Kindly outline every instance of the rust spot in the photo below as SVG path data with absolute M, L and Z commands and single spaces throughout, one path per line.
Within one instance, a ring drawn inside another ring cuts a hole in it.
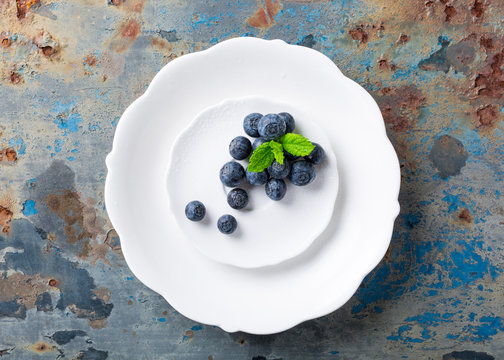
M 106 303 L 108 303 L 111 297 L 111 292 L 108 288 L 104 287 L 99 287 L 98 289 L 94 290 L 94 292 L 97 298 L 102 300 Z
M 353 40 L 357 41 L 361 44 L 367 43 L 369 38 L 369 34 L 363 29 L 363 25 L 359 25 L 354 29 L 349 31 L 349 33 Z
M 238 340 L 239 345 L 243 346 L 245 343 L 245 339 L 242 338 Z
M 48 286 L 55 287 L 58 285 L 58 281 L 55 279 L 50 279 L 48 283 L 50 285 Z
M 479 72 L 475 80 L 475 87 L 477 90 L 477 94 L 482 96 L 489 97 L 498 98 L 502 97 L 504 90 L 504 77 L 502 67 L 504 64 L 504 48 L 501 51 L 488 57 L 492 59 L 490 65 L 485 68 L 480 74 Z
M 194 331 L 192 330 L 188 330 L 185 332 L 185 336 L 190 339 L 192 339 L 194 336 Z
M 438 0 L 444 5 L 448 3 L 448 0 Z
M 2 46 L 5 48 L 9 47 L 11 43 L 10 39 L 8 38 L 3 38 L 1 42 Z
M 128 300 L 128 303 L 126 304 L 131 305 L 133 304 L 132 300 Z
M 211 355 L 209 355 L 208 358 L 208 360 L 214 360 L 214 357 Z
M 65 190 L 47 195 L 45 199 L 48 208 L 65 221 L 66 225 L 64 229 L 65 234 L 69 243 L 74 244 L 77 240 L 81 241 L 83 239 L 92 237 L 92 234 L 88 231 L 84 225 L 83 205 L 80 200 L 79 196 L 76 192 L 68 190 Z
M 259 6 L 255 13 L 251 16 L 246 21 L 248 25 L 254 28 L 267 29 L 273 25 L 275 21 L 275 17 L 279 12 L 281 10 L 282 6 L 278 0 L 264 0 L 264 4 L 258 1 Z
M 458 218 L 463 221 L 467 223 L 472 223 L 473 219 L 468 209 L 466 208 L 465 208 L 458 214 Z
M 123 52 L 129 48 L 135 41 L 141 33 L 141 24 L 137 19 L 133 18 L 129 18 L 122 23 L 118 28 L 118 32 L 112 40 L 111 45 L 111 49 L 119 53 Z
M 487 50 L 492 50 L 493 48 L 493 39 L 489 37 L 482 36 L 480 39 L 480 45 L 484 47 Z
M 31 350 L 36 353 L 41 354 L 42 354 L 49 351 L 54 351 L 54 348 L 50 345 L 46 343 L 42 342 L 38 342 L 30 346 L 30 351 Z
M 124 23 L 120 26 L 120 32 L 122 37 L 130 40 L 134 40 L 139 36 L 141 28 L 141 26 L 136 19 L 130 19 Z
M 17 17 L 20 19 L 24 18 L 31 7 L 39 4 L 41 0 L 16 0 L 17 8 Z
M 399 44 L 404 44 L 409 41 L 409 36 L 406 34 L 401 34 L 397 42 Z
M 22 82 L 23 78 L 21 74 L 15 71 L 11 71 L 9 77 L 10 80 L 12 84 L 18 84 Z
M 489 104 L 479 108 L 476 113 L 477 115 L 478 121 L 481 126 L 492 126 L 498 119 L 498 110 L 495 105 Z
M 56 51 L 52 46 L 43 46 L 40 48 L 44 56 L 50 56 L 57 52 Z
M 457 13 L 456 9 L 452 6 L 450 5 L 445 7 L 444 11 L 446 15 L 445 20 L 446 22 L 450 22 L 452 19 L 452 18 L 456 16 Z
M 16 151 L 12 148 L 7 148 L 2 150 L 2 154 L 0 154 L 0 160 L 3 159 L 3 154 L 5 154 L 5 156 L 8 162 L 15 162 L 17 159 L 17 155 Z
M 476 18 L 480 18 L 484 15 L 485 9 L 485 5 L 483 0 L 475 0 L 471 8 L 471 14 Z
M 395 89 L 387 88 L 382 89 L 381 93 L 378 97 L 377 100 L 383 115 L 385 123 L 393 130 L 399 132 L 404 132 L 410 129 L 419 115 L 421 106 L 424 104 L 425 98 L 418 88 L 412 85 L 407 85 Z
M 378 61 L 378 65 L 381 70 L 389 69 L 388 68 L 388 63 L 386 59 L 382 59 Z
M 101 318 L 103 319 L 97 319 L 89 320 L 89 325 L 94 329 L 101 329 L 105 328 L 107 324 L 107 319 L 105 318 Z
M 95 55 L 90 54 L 85 58 L 85 62 L 88 66 L 92 67 L 96 65 L 98 61 Z
M 111 5 L 118 6 L 122 4 L 123 2 L 123 0 L 108 0 L 108 4 Z
M 427 0 L 425 3 L 425 7 L 430 7 L 432 6 L 434 2 L 431 0 Z
M 169 312 L 165 310 L 166 311 L 161 312 L 163 313 L 161 314 L 166 316 L 168 313 Z
M 10 229 L 10 223 L 12 219 L 13 213 L 12 211 L 11 211 L 7 208 L 0 205 L 0 227 L 2 228 L 2 232 L 4 233 L 8 233 Z

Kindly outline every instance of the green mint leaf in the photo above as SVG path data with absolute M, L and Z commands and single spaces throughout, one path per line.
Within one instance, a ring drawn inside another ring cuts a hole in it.
M 248 171 L 255 172 L 261 172 L 273 163 L 274 155 L 270 145 L 270 142 L 266 142 L 257 147 L 252 154 L 249 161 Z
M 312 152 L 315 147 L 309 140 L 301 135 L 292 133 L 288 133 L 283 136 L 279 140 L 282 144 L 284 149 L 291 154 L 297 156 L 304 156 L 308 155 Z
M 279 143 L 275 141 L 270 141 L 270 147 L 273 153 L 275 160 L 282 165 L 283 165 L 284 161 L 284 155 L 283 148 L 282 144 Z

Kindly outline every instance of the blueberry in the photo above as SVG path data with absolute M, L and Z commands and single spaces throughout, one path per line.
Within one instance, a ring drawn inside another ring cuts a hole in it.
M 240 184 L 245 176 L 245 171 L 241 164 L 234 161 L 225 163 L 220 170 L 220 179 L 223 184 L 228 187 L 234 187 L 240 185 Z
M 246 178 L 248 182 L 252 185 L 265 185 L 269 178 L 268 172 L 265 170 L 261 172 L 252 172 L 247 170 L 246 173 Z
M 282 179 L 288 176 L 290 172 L 291 168 L 290 162 L 288 160 L 284 159 L 284 163 L 283 165 L 279 163 L 275 160 L 267 169 L 268 172 L 271 178 L 280 179 Z
M 239 137 L 235 137 L 230 143 L 229 146 L 229 150 L 230 154 L 234 159 L 241 160 L 245 159 L 249 156 L 252 151 L 252 146 L 250 141 L 248 138 L 241 136 L 237 136 Z
M 286 184 L 284 180 L 280 179 L 270 179 L 267 183 L 265 187 L 265 190 L 268 197 L 273 200 L 278 201 L 282 199 L 285 196 L 286 192 Z
M 284 120 L 280 116 L 276 114 L 267 114 L 261 118 L 258 124 L 258 129 L 260 136 L 264 138 L 267 141 L 276 139 L 280 137 L 285 134 L 286 128 L 286 124 Z
M 230 234 L 234 232 L 236 230 L 237 226 L 237 222 L 235 218 L 231 215 L 227 214 L 220 217 L 217 222 L 217 226 L 220 232 L 224 234 Z
M 290 152 L 284 151 L 284 157 L 289 160 L 292 161 L 296 160 L 300 157 L 295 155 L 288 153 Z
M 292 115 L 286 112 L 283 112 L 278 114 L 285 122 L 286 124 L 286 133 L 291 133 L 294 131 L 295 127 L 295 123 L 294 119 Z
M 312 163 L 316 165 L 322 163 L 325 158 L 325 152 L 323 148 L 318 144 L 313 142 L 312 144 L 316 146 L 315 147 L 310 154 L 304 157 L 307 161 Z
M 258 113 L 251 113 L 244 118 L 243 125 L 244 130 L 246 134 L 252 137 L 259 137 L 258 127 L 258 123 L 259 121 L 263 116 L 262 114 Z
M 248 202 L 248 195 L 246 191 L 240 188 L 235 188 L 230 191 L 227 196 L 227 201 L 230 207 L 238 210 L 242 209 L 247 206 Z
M 253 151 L 258 147 L 264 143 L 268 141 L 261 137 L 260 137 L 258 138 L 254 141 L 254 142 L 252 146 L 252 151 Z
M 315 168 L 313 164 L 304 160 L 301 161 L 293 162 L 289 178 L 293 185 L 302 186 L 309 184 L 316 178 Z
M 185 214 L 188 219 L 192 221 L 200 221 L 205 217 L 206 211 L 204 204 L 199 201 L 191 201 L 186 205 L 185 210 Z

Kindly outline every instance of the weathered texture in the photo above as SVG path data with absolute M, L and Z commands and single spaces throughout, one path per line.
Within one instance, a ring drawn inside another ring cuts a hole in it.
M 504 2 L 497 0 L 369 0 L 350 1 L 274 0 L 212 1 L 146 0 L 0 0 L 0 357 L 7 359 L 226 359 L 434 359 L 438 360 L 497 359 L 504 358 L 504 253 L 503 244 L 504 107 Z M 256 336 L 240 333 L 228 334 L 219 329 L 194 323 L 174 311 L 162 298 L 142 285 L 129 271 L 121 253 L 120 242 L 107 217 L 103 201 L 106 155 L 110 150 L 115 127 L 126 106 L 143 93 L 155 73 L 174 58 L 236 36 L 257 36 L 269 39 L 279 38 L 323 52 L 375 97 L 383 113 L 388 134 L 398 154 L 402 171 L 401 208 L 389 251 L 346 306 L 325 317 L 307 322 L 278 335 Z

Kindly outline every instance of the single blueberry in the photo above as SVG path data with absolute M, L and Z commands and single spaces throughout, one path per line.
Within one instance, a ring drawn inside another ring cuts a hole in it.
M 291 133 L 294 131 L 295 127 L 295 123 L 294 119 L 292 115 L 286 112 L 283 112 L 278 114 L 285 122 L 286 124 L 286 133 Z
M 285 195 L 286 193 L 286 184 L 284 180 L 280 179 L 270 179 L 266 184 L 265 189 L 267 196 L 271 199 L 277 201 L 281 200 Z
M 288 176 L 290 172 L 291 168 L 290 162 L 286 159 L 284 159 L 284 163 L 283 165 L 279 163 L 275 160 L 273 162 L 267 169 L 268 172 L 271 178 L 280 179 L 282 179 Z
M 300 157 L 299 156 L 294 155 L 286 151 L 284 151 L 284 157 L 289 160 L 292 161 L 296 160 Z
M 252 151 L 253 151 L 258 147 L 264 143 L 268 141 L 261 137 L 260 137 L 258 138 L 254 141 L 254 142 L 252 146 Z
M 246 173 L 246 178 L 248 182 L 252 185 L 265 185 L 269 178 L 268 172 L 265 170 L 261 172 L 252 172 L 247 170 Z
M 263 116 L 262 114 L 258 113 L 251 113 L 244 118 L 243 125 L 244 130 L 246 134 L 252 137 L 259 137 L 258 127 L 258 123 L 259 121 Z
M 285 134 L 286 129 L 286 125 L 284 120 L 280 116 L 276 114 L 267 114 L 261 118 L 258 124 L 258 129 L 260 136 L 264 138 L 266 141 L 271 140 L 277 139 Z
M 220 217 L 217 222 L 217 226 L 220 232 L 224 234 L 230 234 L 234 232 L 236 230 L 237 226 L 237 222 L 235 218 L 231 215 L 227 214 Z
M 305 159 L 306 160 L 316 165 L 322 163 L 325 158 L 325 152 L 323 148 L 317 143 L 312 142 L 312 144 L 316 146 L 315 147 L 310 154 L 304 157 Z
M 248 138 L 242 136 L 238 136 L 231 141 L 229 145 L 229 150 L 230 154 L 234 159 L 241 160 L 245 159 L 249 156 L 252 151 L 252 144 Z
M 248 195 L 246 191 L 240 188 L 235 188 L 230 191 L 227 196 L 227 201 L 230 207 L 238 210 L 242 209 L 247 206 L 248 202 Z
M 304 160 L 293 162 L 289 176 L 290 181 L 295 185 L 299 186 L 303 186 L 313 182 L 316 177 L 315 168 L 313 164 Z
M 241 164 L 234 161 L 225 163 L 220 170 L 220 179 L 223 184 L 228 187 L 234 187 L 239 186 L 245 176 L 245 171 Z
M 205 217 L 206 211 L 204 204 L 199 201 L 191 201 L 186 205 L 185 210 L 185 214 L 188 219 L 192 221 L 200 221 Z

